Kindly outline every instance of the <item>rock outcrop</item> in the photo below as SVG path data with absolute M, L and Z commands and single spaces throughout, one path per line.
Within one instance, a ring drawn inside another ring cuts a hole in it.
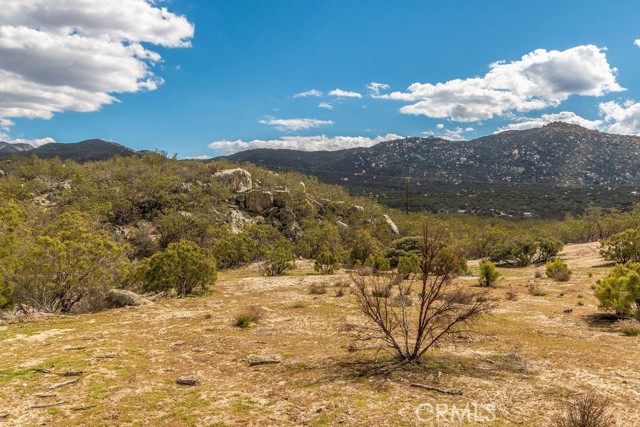
M 280 208 L 284 208 L 291 205 L 292 201 L 293 201 L 291 193 L 287 190 L 286 186 L 281 188 L 277 188 L 272 191 L 273 195 L 273 206 Z
M 273 193 L 270 191 L 256 189 L 245 193 L 239 194 L 236 198 L 236 202 L 240 209 L 250 211 L 254 213 L 261 213 L 273 207 L 274 205 Z
M 397 226 L 390 217 L 386 214 L 383 214 L 384 218 L 389 227 L 390 227 L 391 231 L 397 235 L 401 234 Z
M 218 172 L 213 176 L 225 185 L 235 194 L 242 193 L 251 190 L 253 187 L 253 183 L 251 175 L 248 171 L 240 168 L 229 169 Z

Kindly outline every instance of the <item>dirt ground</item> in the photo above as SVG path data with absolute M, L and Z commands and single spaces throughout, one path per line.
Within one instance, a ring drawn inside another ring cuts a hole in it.
M 362 319 L 348 287 L 341 298 L 335 292 L 350 281 L 345 272 L 326 277 L 313 274 L 310 263 L 299 263 L 299 270 L 283 277 L 263 278 L 253 269 L 222 273 L 209 295 L 181 300 L 160 300 L 151 305 L 77 316 L 44 316 L 0 323 L 0 426 L 378 426 L 550 426 L 550 421 L 575 394 L 591 389 L 612 400 L 619 426 L 640 426 L 640 338 L 620 335 L 615 323 L 600 316 L 591 286 L 610 269 L 599 257 L 597 244 L 569 245 L 562 255 L 574 272 L 570 281 L 562 283 L 534 277 L 537 267 L 500 270 L 505 276 L 490 293 L 500 301 L 498 309 L 480 323 L 472 339 L 437 349 L 427 358 L 426 368 L 397 371 L 383 375 L 370 373 L 371 359 L 384 360 L 386 354 L 373 352 L 350 352 L 351 336 L 344 325 Z M 244 330 L 233 326 L 235 315 L 250 306 L 261 306 L 263 317 L 258 323 Z M 478 414 L 435 421 L 436 407 L 453 411 L 467 408 Z M 462 392 L 460 396 L 409 387 L 414 382 Z M 175 380 L 182 375 L 198 378 L 196 386 L 177 385 Z M 257 359 L 278 359 L 282 363 L 250 367 L 250 362 Z M 310 285 L 326 284 L 327 294 L 310 294 Z M 537 284 L 542 295 L 533 297 L 526 289 L 529 284 Z M 477 279 L 461 276 L 460 283 L 475 287 Z M 79 380 L 51 390 L 51 386 L 75 379 Z M 516 294 L 516 300 L 506 299 L 508 291 Z M 70 372 L 80 376 L 64 376 Z

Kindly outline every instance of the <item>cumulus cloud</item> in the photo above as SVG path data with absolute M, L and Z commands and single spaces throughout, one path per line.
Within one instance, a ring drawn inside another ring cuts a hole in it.
M 640 105 L 631 100 L 623 103 L 612 101 L 599 104 L 600 112 L 606 123 L 604 130 L 611 133 L 633 135 L 640 135 Z
M 461 128 L 463 127 L 457 127 L 453 129 L 446 129 L 444 124 L 437 124 L 436 127 L 438 130 L 437 132 L 431 131 L 423 132 L 424 135 L 429 136 L 445 139 L 453 141 L 463 141 L 467 139 L 465 133 L 473 132 L 475 129 L 471 127 Z
M 351 91 L 346 91 L 338 88 L 328 92 L 328 96 L 332 96 L 346 98 L 362 98 L 362 96 L 360 93 Z
M 324 135 L 316 136 L 287 136 L 272 140 L 260 140 L 244 141 L 242 140 L 230 141 L 225 140 L 212 142 L 208 147 L 214 150 L 227 154 L 231 154 L 242 151 L 261 148 L 282 149 L 290 149 L 308 151 L 333 151 L 358 147 L 369 147 L 385 141 L 399 139 L 403 137 L 395 134 L 388 134 L 384 136 L 378 136 L 374 138 L 359 136 L 342 136 L 328 137 Z
M 333 110 L 334 108 L 332 104 L 326 102 L 322 102 L 317 106 L 320 108 L 321 108 L 329 110 Z
M 600 120 L 589 120 L 578 115 L 573 112 L 564 111 L 558 113 L 548 114 L 544 114 L 537 118 L 520 118 L 519 121 L 512 123 L 498 129 L 495 133 L 499 132 L 513 130 L 523 130 L 541 127 L 547 124 L 558 121 L 581 126 L 588 129 L 599 130 L 604 121 Z
M 312 89 L 310 90 L 293 95 L 294 98 L 307 97 L 320 97 L 324 94 L 322 92 L 316 89 Z
M 36 118 L 49 119 L 56 113 L 67 111 L 87 112 L 99 110 L 103 106 L 117 101 L 116 94 L 154 90 L 163 80 L 152 72 L 153 65 L 161 61 L 161 56 L 142 44 L 150 44 L 168 48 L 189 47 L 195 27 L 184 17 L 172 13 L 151 0 L 4 0 L 0 17 L 0 118 Z
M 616 81 L 617 70 L 609 65 L 606 56 L 605 49 L 592 45 L 584 45 L 561 51 L 539 49 L 525 55 L 518 61 L 508 62 L 500 61 L 490 65 L 490 71 L 483 77 L 451 80 L 443 83 L 413 83 L 406 92 L 393 92 L 378 98 L 401 100 L 412 104 L 400 108 L 403 114 L 422 115 L 434 118 L 446 118 L 460 122 L 468 122 L 485 120 L 515 112 L 528 112 L 558 105 L 572 95 L 597 96 L 625 90 Z
M 259 123 L 273 126 L 277 129 L 283 131 L 295 131 L 308 129 L 312 128 L 316 128 L 325 125 L 331 125 L 335 122 L 328 120 L 323 120 L 304 118 L 298 119 L 268 119 L 260 120 Z
M 368 88 L 369 94 L 373 97 L 377 97 L 379 96 L 381 91 L 383 90 L 387 90 L 391 87 L 387 84 L 374 82 L 371 82 L 371 83 L 367 85 L 367 90 Z
M 640 46 L 640 39 L 636 39 L 638 40 L 635 40 L 634 44 L 638 46 Z

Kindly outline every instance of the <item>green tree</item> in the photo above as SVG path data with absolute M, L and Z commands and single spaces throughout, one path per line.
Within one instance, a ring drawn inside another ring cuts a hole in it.
M 534 239 L 521 238 L 497 246 L 492 252 L 490 258 L 492 262 L 524 267 L 530 265 L 533 261 L 538 249 L 538 247 Z
M 274 276 L 283 274 L 284 272 L 295 268 L 295 255 L 293 252 L 290 244 L 283 244 L 274 248 L 267 254 L 263 272 L 267 276 Z
M 0 309 L 9 305 L 13 302 L 14 285 L 12 278 L 15 272 L 19 262 L 19 256 L 16 251 L 21 232 L 24 233 L 24 220 L 25 214 L 15 202 L 11 201 L 0 207 Z
M 601 241 L 601 248 L 600 253 L 605 259 L 619 263 L 625 263 L 629 261 L 638 262 L 640 261 L 640 228 L 630 229 L 611 236 Z
M 405 256 L 400 256 L 398 262 L 397 269 L 402 278 L 406 280 L 412 275 L 420 272 L 420 256 L 415 253 L 411 253 Z
M 181 241 L 176 243 L 170 243 L 165 251 L 157 253 L 141 265 L 141 276 L 143 280 L 143 286 L 146 291 L 165 292 L 175 289 L 179 298 L 198 290 L 206 290 L 208 286 L 214 284 L 217 278 L 216 261 L 211 252 L 189 241 Z
M 378 253 L 370 255 L 365 261 L 364 266 L 369 267 L 373 270 L 374 273 L 384 272 L 385 271 L 389 271 L 391 268 L 389 261 L 382 253 L 378 252 Z
M 413 254 L 419 255 L 421 251 L 421 244 L 420 237 L 414 236 L 416 237 L 406 237 L 395 240 L 391 242 L 385 252 L 385 256 L 389 261 L 392 268 L 398 267 L 400 257 L 407 257 Z
M 358 262 L 363 265 L 369 257 L 382 251 L 382 244 L 366 230 L 357 230 L 353 240 L 350 255 L 351 263 L 355 265 Z
M 126 272 L 128 263 L 125 253 L 125 248 L 110 238 L 106 231 L 99 229 L 88 214 L 75 211 L 68 211 L 55 218 L 51 224 L 41 229 L 32 229 L 33 236 L 30 241 L 22 241 L 20 252 L 20 268 L 14 275 L 16 303 L 30 306 L 41 311 L 68 313 L 78 304 L 92 298 L 96 301 L 102 301 L 105 293 L 111 287 L 118 285 Z M 89 305 L 88 309 L 96 308 Z
M 482 260 L 479 265 L 479 282 L 481 286 L 489 287 L 494 285 L 497 281 L 502 275 L 497 270 L 494 264 L 489 260 Z
M 595 295 L 600 302 L 600 308 L 606 310 L 612 310 L 619 316 L 636 316 L 640 321 L 640 263 L 627 262 L 626 264 L 619 264 L 614 267 L 607 277 L 596 282 Z

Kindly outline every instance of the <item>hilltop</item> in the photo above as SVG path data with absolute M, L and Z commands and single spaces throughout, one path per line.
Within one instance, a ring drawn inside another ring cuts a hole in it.
M 257 149 L 237 153 L 226 157 L 232 161 L 247 162 L 271 168 L 304 171 L 320 176 L 338 171 L 343 178 L 360 175 L 406 177 L 421 181 L 432 181 L 453 183 L 520 184 L 574 187 L 599 186 L 627 186 L 640 184 L 640 137 L 608 134 L 561 122 L 555 122 L 540 128 L 517 131 L 507 131 L 467 141 L 454 141 L 433 137 L 423 138 L 413 137 L 383 142 L 369 148 L 360 148 L 331 152 L 304 152 L 292 150 Z
M 34 155 L 42 159 L 50 159 L 58 157 L 63 160 L 73 160 L 79 162 L 106 160 L 115 156 L 128 157 L 135 155 L 136 151 L 125 146 L 114 142 L 109 142 L 98 139 L 91 139 L 75 143 L 49 143 L 36 148 L 26 144 L 11 144 L 0 141 L 0 159 L 7 158 L 14 156 Z

